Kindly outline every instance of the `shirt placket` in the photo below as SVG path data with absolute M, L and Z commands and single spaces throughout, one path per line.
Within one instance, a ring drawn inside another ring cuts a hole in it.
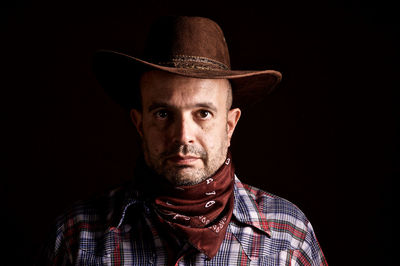
M 151 254 L 152 254 L 147 260 L 150 265 L 167 265 L 167 257 L 166 250 L 163 244 L 158 231 L 152 219 L 150 210 L 145 204 L 145 221 L 152 234 L 153 238 L 153 245 L 154 249 L 153 249 Z

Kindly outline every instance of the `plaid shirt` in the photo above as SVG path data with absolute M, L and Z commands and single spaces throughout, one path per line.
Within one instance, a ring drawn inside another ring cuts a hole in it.
M 44 259 L 40 264 L 57 265 L 166 265 L 168 256 L 165 244 L 161 237 L 151 208 L 146 202 L 141 200 L 138 193 L 123 187 L 112 191 L 107 195 L 91 201 L 75 205 L 59 219 L 56 225 L 55 235 L 44 253 Z M 176 261 L 175 265 L 327 265 L 310 223 L 301 211 L 293 204 L 283 199 L 242 183 L 236 177 L 234 189 L 234 207 L 232 219 L 229 225 L 224 239 L 216 256 L 210 260 L 202 253 L 185 253 Z

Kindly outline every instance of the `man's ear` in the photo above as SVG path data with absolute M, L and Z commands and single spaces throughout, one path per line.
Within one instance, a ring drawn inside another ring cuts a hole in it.
M 227 125 L 228 137 L 229 143 L 230 143 L 233 133 L 241 115 L 241 111 L 239 108 L 235 108 L 228 111 L 227 120 Z
M 137 131 L 142 138 L 143 136 L 143 127 L 142 120 L 143 122 L 142 116 L 142 112 L 136 109 L 131 109 L 130 113 L 131 119 L 137 130 Z

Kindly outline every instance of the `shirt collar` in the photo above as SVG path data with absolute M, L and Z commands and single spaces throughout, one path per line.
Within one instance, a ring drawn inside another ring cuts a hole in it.
M 234 199 L 234 203 L 233 216 L 236 220 L 240 222 L 251 226 L 269 235 L 271 234 L 268 222 L 265 216 L 259 209 L 258 203 L 256 202 L 254 194 L 251 194 L 251 187 L 248 187 L 241 182 L 235 174 Z M 140 198 L 138 191 L 128 189 L 124 194 L 123 200 L 123 204 L 118 208 L 117 213 L 109 213 L 109 218 L 114 217 L 112 224 L 118 227 L 124 222 L 125 215 L 131 205 L 135 205 L 139 203 L 144 203 Z
M 131 189 L 132 184 L 129 182 L 122 186 L 110 192 L 108 196 L 111 202 L 111 206 L 107 213 L 107 220 L 108 228 L 120 228 L 125 222 L 127 214 L 129 210 L 139 206 L 147 212 L 147 208 L 143 208 L 145 207 L 144 201 L 139 197 L 139 192 Z
M 253 191 L 251 187 L 242 183 L 235 175 L 234 198 L 234 206 L 232 219 L 234 219 L 240 224 L 251 226 L 254 230 L 256 234 L 265 234 L 269 237 L 272 235 L 266 217 L 260 209 L 260 207 L 256 199 L 256 190 Z M 113 224 L 114 228 L 120 228 L 126 221 L 126 215 L 130 208 L 131 209 L 139 206 L 145 212 L 149 215 L 150 211 L 147 205 L 140 195 L 140 192 L 128 189 L 124 194 L 123 204 L 118 208 L 117 212 L 112 215 L 110 213 L 109 217 L 114 216 L 113 222 L 109 224 Z M 239 242 L 249 259 L 252 259 L 251 254 L 251 245 L 246 241 L 242 241 L 244 236 L 242 230 L 234 230 L 231 226 L 227 227 Z
M 256 197 L 257 191 L 250 186 L 243 184 L 235 175 L 235 182 L 234 191 L 235 203 L 233 213 L 232 221 L 229 226 L 228 229 L 240 244 L 248 259 L 252 260 L 256 258 L 258 253 L 254 254 L 254 243 L 249 240 L 249 236 L 255 241 L 257 234 L 262 235 L 271 236 L 271 232 L 266 218 L 261 209 Z M 247 226 L 253 229 L 252 231 L 247 230 L 243 225 Z
M 261 210 L 259 205 L 255 199 L 255 194 L 251 194 L 251 187 L 246 188 L 244 184 L 238 179 L 235 174 L 235 182 L 234 191 L 235 203 L 233 212 L 233 216 L 240 222 L 251 226 L 270 236 L 271 234 L 267 219 Z

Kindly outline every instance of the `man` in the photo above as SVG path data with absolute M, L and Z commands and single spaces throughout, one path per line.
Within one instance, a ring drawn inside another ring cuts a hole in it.
M 113 51 L 100 51 L 95 55 L 94 70 L 100 82 L 113 99 L 128 109 L 143 143 L 143 157 L 138 161 L 133 182 L 91 201 L 75 205 L 59 219 L 55 228 L 56 233 L 49 246 L 46 259 L 48 264 L 65 265 L 239 265 L 326 265 L 326 261 L 317 241 L 310 223 L 301 211 L 288 201 L 242 183 L 235 174 L 229 147 L 231 138 L 241 114 L 241 108 L 271 91 L 281 78 L 281 73 L 272 70 L 256 71 L 235 71 L 230 69 L 229 54 L 222 31 L 216 23 L 206 18 L 194 17 L 168 17 L 160 20 L 151 30 L 143 60 Z

